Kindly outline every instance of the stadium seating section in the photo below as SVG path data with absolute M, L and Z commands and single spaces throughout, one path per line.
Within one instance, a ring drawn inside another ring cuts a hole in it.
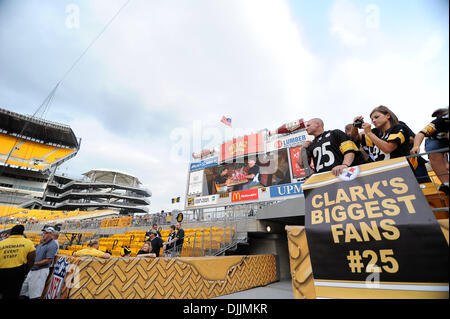
M 213 227 L 211 228 L 201 228 L 185 229 L 185 238 L 182 253 L 182 257 L 187 257 L 200 256 L 204 255 L 202 249 L 202 244 L 204 250 L 218 251 L 224 244 L 229 243 L 234 235 L 234 227 L 227 227 L 223 228 Z M 112 257 L 121 257 L 123 247 L 128 247 L 131 251 L 131 257 L 135 257 L 146 241 L 145 231 L 130 231 L 123 234 L 117 234 L 107 237 L 99 238 L 99 250 L 111 253 Z M 59 254 L 71 255 L 76 251 L 86 247 L 89 239 L 94 236 L 90 232 L 88 237 L 84 237 L 85 242 L 81 245 L 70 245 L 66 250 L 60 249 Z M 169 234 L 171 230 L 161 230 L 162 239 L 166 242 Z M 160 257 L 165 256 L 161 248 Z M 64 241 L 59 238 L 61 247 Z
M 56 211 L 47 210 L 29 209 L 7 206 L 0 206 L 0 218 L 4 217 L 13 218 L 21 222 L 29 221 L 42 222 L 56 221 L 59 219 L 61 219 L 84 215 L 91 214 L 107 211 L 108 210 L 86 211 L 66 211 L 54 210 Z M 7 227 L 11 227 L 11 225 L 6 225 Z
M 23 139 L 1 133 L 0 134 L 0 154 L 1 162 L 4 163 L 9 153 L 10 155 L 6 164 L 14 165 L 25 168 L 30 168 L 40 170 L 42 170 L 66 157 L 76 151 L 69 148 L 49 145 L 33 141 Z

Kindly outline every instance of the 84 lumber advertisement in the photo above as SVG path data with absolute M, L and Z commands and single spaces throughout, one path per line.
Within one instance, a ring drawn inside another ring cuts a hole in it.
M 373 282 L 393 284 L 398 283 L 405 287 L 409 284 L 437 287 L 434 291 L 442 291 L 448 297 L 448 245 L 438 223 L 405 158 L 400 158 L 353 167 L 337 178 L 330 172 L 311 176 L 303 186 L 306 202 L 306 216 L 305 225 L 315 284 L 319 281 L 327 282 L 328 287 L 333 283 L 363 283 Z M 347 284 L 340 287 L 352 287 Z

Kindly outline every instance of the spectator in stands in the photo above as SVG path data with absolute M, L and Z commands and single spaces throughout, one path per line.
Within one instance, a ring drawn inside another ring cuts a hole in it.
M 347 135 L 351 136 L 351 132 L 353 127 L 353 125 L 354 124 L 350 123 L 345 126 L 345 130 L 344 130 Z
M 161 234 L 158 229 L 158 225 L 155 223 L 153 223 L 152 227 L 153 228 L 149 230 L 146 234 L 146 236 L 150 237 L 150 234 L 153 229 L 156 233 L 156 236 L 160 238 L 162 237 Z
M 80 257 L 84 256 L 97 257 L 105 259 L 108 259 L 112 256 L 108 253 L 106 253 L 100 250 L 99 249 L 99 243 L 98 239 L 91 239 L 87 244 L 87 248 L 79 250 L 73 253 L 74 256 Z
M 58 252 L 60 247 L 59 244 L 58 240 L 60 233 L 60 225 L 55 225 L 54 227 L 53 225 L 54 231 L 51 235 L 52 238 L 55 242 L 57 246 L 57 250 Z M 50 267 L 49 268 L 49 274 L 48 276 L 50 277 L 53 271 L 55 264 L 55 262 L 54 259 Z M 46 228 L 45 226 L 43 230 Z
M 361 127 L 364 133 L 359 133 L 356 125 L 352 130 L 352 137 L 361 142 L 364 149 L 368 153 L 369 157 L 368 161 L 371 162 L 385 160 L 409 155 L 409 136 L 402 125 L 400 124 L 396 115 L 388 108 L 386 106 L 380 105 L 372 110 L 370 116 L 372 123 L 375 127 L 372 129 L 371 124 L 363 122 L 364 118 L 361 116 L 354 117 L 354 123 L 362 121 Z
M 147 242 L 149 241 L 145 242 L 143 246 L 139 252 L 138 252 L 136 257 L 143 258 L 152 258 L 156 257 L 156 255 L 155 253 L 151 253 L 151 242 Z
M 412 147 L 410 154 L 418 154 L 424 138 L 427 137 L 425 144 L 425 148 L 426 152 L 430 152 L 436 150 L 449 147 L 449 114 L 448 107 L 445 109 L 438 109 L 431 115 L 437 118 L 432 121 L 415 136 L 413 149 Z M 432 153 L 428 155 L 432 168 L 442 183 L 439 190 L 444 191 L 448 196 L 449 192 L 449 165 L 447 155 L 443 153 Z
M 303 144 L 303 148 L 305 148 L 308 156 L 308 163 L 313 158 L 315 172 L 318 173 L 330 171 L 336 176 L 339 176 L 344 170 L 353 165 L 359 165 L 365 162 L 358 148 L 351 138 L 342 131 L 337 129 L 325 131 L 323 121 L 317 117 L 307 121 L 306 128 L 307 133 L 315 137 L 313 141 L 305 141 Z M 303 166 L 303 157 L 299 156 L 298 162 L 301 168 Z
M 345 125 L 345 134 L 349 136 L 353 141 L 358 148 L 362 155 L 365 162 L 369 161 L 368 160 L 368 156 L 367 154 L 361 145 L 361 143 L 352 137 L 351 134 L 353 127 L 353 123 L 352 123 Z
M 51 227 L 53 230 L 53 232 L 51 232 L 51 237 L 56 243 L 59 250 L 59 246 L 58 239 L 60 235 L 59 228 L 60 227 L 52 226 L 46 226 L 41 230 L 44 231 L 47 229 L 45 228 Z M 42 241 L 42 238 L 41 239 Z
M 180 222 L 177 222 L 176 226 L 177 232 L 175 238 L 170 241 L 168 241 L 168 244 L 174 243 L 175 245 L 175 256 L 181 256 L 182 252 L 182 248 L 185 236 L 184 229 L 182 229 L 182 226 Z
M 426 166 L 427 161 L 421 156 L 417 156 L 415 157 L 409 157 L 408 160 L 411 167 L 412 167 L 418 183 L 427 183 L 432 182 L 428 175 L 428 172 Z M 404 121 L 398 121 L 403 127 L 405 131 L 409 136 L 409 141 L 408 145 L 410 152 L 414 145 L 414 140 L 416 135 L 409 127 Z
M 173 254 L 174 256 L 174 245 L 172 241 L 172 243 L 168 243 L 171 242 L 176 236 L 176 229 L 175 225 L 171 225 L 170 227 L 170 231 L 171 231 L 168 237 L 164 251 L 165 253 L 164 255 L 167 257 L 171 257 Z
M 159 257 L 161 247 L 164 251 L 165 249 L 165 245 L 166 245 L 162 239 L 162 238 L 157 236 L 157 230 L 156 232 L 153 228 L 150 232 L 149 237 L 151 245 L 151 249 L 150 253 L 153 253 L 157 256 L 155 257 Z
M 24 230 L 24 225 L 16 225 L 11 230 L 10 236 L 6 239 L 0 242 L 0 299 L 17 299 L 26 275 L 27 275 L 34 263 L 35 257 L 35 249 L 34 244 L 23 236 Z
M 47 278 L 49 273 L 49 269 L 53 262 L 54 258 L 58 252 L 58 246 L 52 236 L 55 232 L 54 227 L 47 227 L 42 232 L 42 236 L 41 243 L 36 246 L 36 256 L 35 261 L 23 284 L 19 295 L 32 299 L 40 298 L 43 292 Z

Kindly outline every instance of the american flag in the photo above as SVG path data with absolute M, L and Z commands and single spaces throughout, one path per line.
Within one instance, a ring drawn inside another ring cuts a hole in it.
M 226 125 L 231 127 L 233 125 L 231 124 L 232 122 L 231 118 L 228 118 L 224 116 L 222 116 L 221 122 L 225 124 Z

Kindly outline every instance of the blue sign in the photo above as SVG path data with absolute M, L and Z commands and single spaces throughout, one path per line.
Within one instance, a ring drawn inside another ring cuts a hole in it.
M 270 189 L 270 196 L 272 197 L 276 197 L 289 196 L 303 194 L 303 191 L 301 185 L 304 183 L 293 183 L 291 184 L 287 184 L 275 186 L 271 186 Z
M 71 263 L 64 257 L 60 257 L 56 263 L 54 268 L 53 275 L 58 276 L 63 278 L 65 277 L 68 266 Z
M 65 277 L 67 273 L 70 262 L 66 257 L 60 257 L 56 263 L 54 269 L 49 286 L 46 297 L 46 299 L 59 299 L 64 282 Z
M 212 158 L 206 159 L 199 162 L 193 163 L 190 164 L 190 169 L 191 171 L 205 168 L 211 166 L 218 165 L 218 157 L 214 157 Z

